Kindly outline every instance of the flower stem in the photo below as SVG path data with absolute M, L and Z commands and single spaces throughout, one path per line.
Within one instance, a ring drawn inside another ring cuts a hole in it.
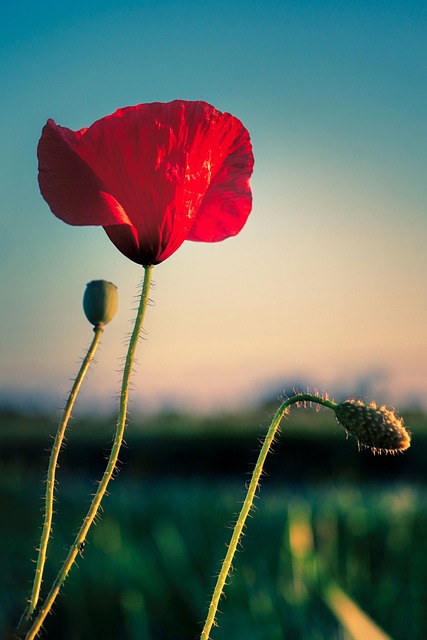
M 94 336 L 91 344 L 82 363 L 71 390 L 60 421 L 51 452 L 48 468 L 46 484 L 44 516 L 41 539 L 39 549 L 31 597 L 23 616 L 23 620 L 29 620 L 35 610 L 39 597 L 46 557 L 48 544 L 50 536 L 52 523 L 55 483 L 55 476 L 59 454 L 61 449 L 67 426 L 81 385 L 94 356 L 100 341 L 103 331 L 103 325 L 94 326 Z
M 145 271 L 143 284 L 139 306 L 130 340 L 124 368 L 121 390 L 119 410 L 115 436 L 107 466 L 101 479 L 87 514 L 64 563 L 58 574 L 46 599 L 25 639 L 32 640 L 36 637 L 60 590 L 75 560 L 85 541 L 88 532 L 97 514 L 109 483 L 115 470 L 125 430 L 129 395 L 129 388 L 136 349 L 141 331 L 148 302 L 153 265 L 144 267 Z
M 337 404 L 325 398 L 310 394 L 296 394 L 283 402 L 274 416 L 262 445 L 240 513 L 234 527 L 226 555 L 221 567 L 210 603 L 206 620 L 201 636 L 201 640 L 209 640 L 212 627 L 216 624 L 215 619 L 220 599 L 228 576 L 232 568 L 232 562 L 238 546 L 247 518 L 252 507 L 267 455 L 274 440 L 283 416 L 287 414 L 290 406 L 297 403 L 316 403 L 335 410 Z

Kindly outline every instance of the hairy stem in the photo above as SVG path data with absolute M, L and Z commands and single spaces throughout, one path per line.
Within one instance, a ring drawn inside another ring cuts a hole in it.
M 306 402 L 319 404 L 334 410 L 337 405 L 333 402 L 327 399 L 317 396 L 309 394 L 296 394 L 283 402 L 275 414 L 268 430 L 261 448 L 241 510 L 233 530 L 231 538 L 226 555 L 221 567 L 210 603 L 206 620 L 201 636 L 201 640 L 209 640 L 211 630 L 214 625 L 219 603 L 225 584 L 227 578 L 230 573 L 232 566 L 232 562 L 235 554 L 248 516 L 253 504 L 267 455 L 274 440 L 281 421 L 283 417 L 288 411 L 289 407 L 293 404 Z
M 48 544 L 51 532 L 53 514 L 53 510 L 55 483 L 55 476 L 59 454 L 61 449 L 67 426 L 81 385 L 94 356 L 100 341 L 103 331 L 103 325 L 98 325 L 94 327 L 94 336 L 91 344 L 82 363 L 74 382 L 64 409 L 53 444 L 50 457 L 47 474 L 43 524 L 31 597 L 28 605 L 23 615 L 23 620 L 29 620 L 36 608 L 39 597 L 41 587 L 44 568 L 46 560 Z
M 120 449 L 122 444 L 126 423 L 128 401 L 129 397 L 129 387 L 136 350 L 143 323 L 148 301 L 153 265 L 144 267 L 145 273 L 139 306 L 130 340 L 124 368 L 120 398 L 119 412 L 114 440 L 107 465 L 87 514 L 64 563 L 57 576 L 43 606 L 40 610 L 30 630 L 26 636 L 26 640 L 32 640 L 36 637 L 60 590 L 75 560 L 85 541 L 88 532 L 96 516 L 110 481 L 116 468 Z

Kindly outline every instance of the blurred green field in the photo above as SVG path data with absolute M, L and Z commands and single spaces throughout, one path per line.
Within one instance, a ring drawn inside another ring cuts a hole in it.
M 394 640 L 424 640 L 427 636 L 427 495 L 420 456 L 379 459 L 382 475 L 371 473 L 372 454 L 357 452 L 357 448 L 332 429 L 333 440 L 338 439 L 338 449 L 327 447 L 317 465 L 327 473 L 312 473 L 321 440 L 296 443 L 291 434 L 275 449 L 244 537 L 218 618 L 219 627 L 212 632 L 213 640 L 349 640 L 353 637 L 331 602 L 331 588 L 336 584 Z M 125 463 L 104 504 L 104 514 L 89 535 L 86 547 L 45 625 L 45 637 L 57 640 L 188 640 L 199 636 L 216 575 L 230 535 L 230 527 L 242 501 L 245 481 L 256 457 L 258 443 L 251 428 L 240 441 L 234 432 L 214 438 L 210 427 L 199 437 L 176 434 L 169 444 L 163 433 L 129 437 Z M 0 638 L 14 638 L 13 629 L 30 589 L 36 547 L 41 524 L 41 499 L 47 454 L 39 455 L 47 447 L 46 431 L 32 432 L 33 459 L 26 449 L 29 441 L 5 428 L 0 435 L 0 505 L 2 516 L 0 528 Z M 64 463 L 58 471 L 59 487 L 52 545 L 48 560 L 45 585 L 52 579 L 84 514 L 108 444 L 108 437 L 82 437 L 77 426 L 64 453 Z M 101 458 L 83 455 L 82 439 L 86 449 L 101 449 Z M 423 452 L 424 421 L 419 418 L 419 445 Z M 190 464 L 198 452 L 210 465 Z M 237 461 L 233 474 L 230 470 L 230 450 Z M 284 466 L 294 471 L 284 475 L 275 472 Z M 172 463 L 181 454 L 187 466 Z M 292 465 L 297 447 L 302 457 Z M 149 463 L 143 466 L 144 449 Z M 306 415 L 307 422 L 319 417 Z M 362 460 L 370 455 L 368 467 Z

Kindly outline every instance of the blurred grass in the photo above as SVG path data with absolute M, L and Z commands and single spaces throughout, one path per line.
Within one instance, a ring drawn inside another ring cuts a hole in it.
M 284 442 L 276 446 L 253 513 L 224 598 L 213 640 L 351 640 L 352 636 L 328 602 L 331 584 L 335 584 L 395 640 L 423 640 L 427 635 L 427 551 L 425 543 L 427 520 L 427 496 L 421 470 L 414 480 L 404 470 L 390 481 L 388 469 L 401 464 L 405 457 L 387 458 L 384 477 L 364 476 L 361 456 L 351 444 L 339 441 L 340 452 L 318 463 L 332 473 L 314 480 L 309 467 L 314 457 L 301 439 L 296 443 L 303 451 L 299 470 L 292 466 L 295 442 L 287 429 L 298 412 L 286 425 Z M 235 437 L 235 429 L 226 434 L 194 436 L 198 429 L 171 438 L 171 450 L 164 434 L 130 435 L 128 459 L 105 501 L 102 517 L 90 534 L 86 547 L 45 625 L 46 637 L 58 640 L 187 640 L 199 636 L 213 584 L 230 535 L 229 524 L 233 521 L 243 499 L 243 486 L 256 455 L 259 427 L 255 417 L 250 435 Z M 28 595 L 41 522 L 41 499 L 47 454 L 39 455 L 48 443 L 48 431 L 56 426 L 42 418 L 44 426 L 33 440 L 22 439 L 22 431 L 38 428 L 24 418 L 21 427 L 15 423 L 15 436 L 1 434 L 0 507 L 2 515 L 0 530 L 0 638 L 13 638 L 12 629 L 22 611 L 24 598 Z M 82 440 L 88 448 L 104 449 L 107 442 L 105 422 L 97 428 L 88 421 L 74 428 L 65 455 L 65 470 L 61 464 L 52 547 L 48 559 L 46 584 L 52 579 L 80 522 L 99 473 L 98 464 L 86 466 L 91 460 L 83 455 Z M 205 475 L 191 460 L 204 446 L 211 456 Z M 227 442 L 236 458 L 247 439 L 251 443 L 230 475 Z M 353 459 L 356 471 L 341 475 L 343 462 L 334 458 Z M 284 480 L 276 475 L 282 464 L 296 471 Z M 186 466 L 172 463 L 187 450 Z M 145 452 L 152 461 L 148 467 L 140 462 Z M 91 439 L 76 432 L 92 429 Z M 20 450 L 34 449 L 34 458 Z M 332 424 L 332 436 L 337 439 L 336 427 Z
M 234 575 L 229 582 L 214 638 L 315 639 L 343 638 L 340 625 L 322 601 L 322 584 L 333 578 L 396 640 L 423 640 L 427 629 L 425 602 L 427 598 L 425 532 L 427 505 L 425 491 L 417 487 L 372 487 L 361 491 L 351 486 L 313 488 L 302 493 L 293 487 L 264 487 L 255 513 L 247 528 L 242 551 L 236 558 Z M 225 524 L 231 522 L 242 495 L 242 486 L 214 483 L 165 481 L 149 486 L 124 476 L 115 485 L 102 518 L 89 537 L 83 559 L 79 559 L 46 627 L 50 637 L 66 640 L 93 638 L 171 640 L 197 637 L 218 567 L 230 534 Z M 31 562 L 40 516 L 36 508 L 36 478 L 30 483 L 21 479 L 20 488 L 2 482 L 1 511 L 9 514 L 6 527 L 2 524 L 0 546 L 2 574 L 0 637 L 7 637 L 6 629 L 17 617 L 32 576 Z M 48 578 L 52 577 L 82 513 L 82 482 L 74 482 L 62 487 L 52 552 L 49 557 Z M 301 530 L 301 520 L 308 525 L 309 536 Z

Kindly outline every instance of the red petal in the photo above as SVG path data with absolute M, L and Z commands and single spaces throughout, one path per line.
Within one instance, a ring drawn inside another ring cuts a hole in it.
M 252 197 L 249 180 L 253 170 L 254 161 L 249 134 L 240 122 L 227 114 L 223 115 L 232 119 L 230 127 L 233 140 L 228 149 L 221 166 L 210 184 L 202 201 L 195 221 L 188 236 L 188 240 L 209 242 L 220 241 L 228 237 L 238 234 L 246 222 L 252 207 Z
M 104 229 L 110 239 L 117 248 L 129 259 L 139 264 L 153 264 L 151 261 L 151 256 L 147 256 L 146 261 L 140 251 L 137 233 L 133 226 L 125 225 L 112 225 L 110 226 L 105 226 Z
M 76 225 L 130 224 L 128 217 L 120 203 L 109 193 L 107 188 L 82 158 L 73 150 L 73 146 L 81 134 L 56 125 L 53 120 L 49 120 L 43 129 L 42 135 L 38 147 L 39 171 L 39 183 L 41 192 L 54 214 L 69 224 Z

